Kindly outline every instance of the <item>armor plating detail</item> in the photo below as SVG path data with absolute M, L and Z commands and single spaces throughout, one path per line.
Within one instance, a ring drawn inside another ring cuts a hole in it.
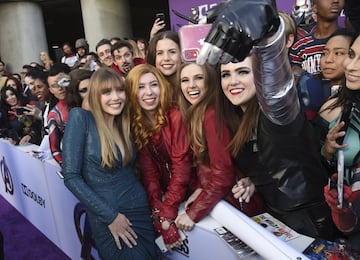
M 269 0 L 255 0 L 251 1 L 229 1 L 218 5 L 208 11 L 207 16 L 208 22 L 213 22 L 212 27 L 206 38 L 197 60 L 198 65 L 207 62 L 211 64 L 223 63 L 227 63 L 233 60 L 235 62 L 244 60 L 249 54 L 253 46 L 263 39 L 269 37 L 275 33 L 279 25 L 279 18 L 277 13 L 275 1 Z M 251 18 L 247 17 L 250 12 Z
M 281 24 L 278 31 L 271 39 L 275 38 L 272 42 L 267 44 L 254 46 L 253 61 L 253 68 L 257 97 L 262 110 L 269 120 L 278 125 L 285 125 L 291 123 L 297 116 L 300 110 L 300 106 L 287 54 L 285 50 L 284 24 L 281 18 Z
M 292 15 L 298 25 L 302 23 L 308 19 L 312 14 L 312 0 L 296 0 L 294 6 L 293 5 Z

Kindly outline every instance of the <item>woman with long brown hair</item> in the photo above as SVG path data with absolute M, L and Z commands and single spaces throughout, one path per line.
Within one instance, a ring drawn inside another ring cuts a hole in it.
M 136 177 L 133 169 L 135 158 L 135 152 L 130 136 L 130 122 L 128 106 L 124 82 L 116 72 L 110 69 L 100 69 L 93 74 L 90 81 L 88 98 L 89 104 L 89 111 L 76 107 L 71 109 L 63 141 L 63 167 L 64 183 L 86 207 L 88 211 L 89 220 L 95 242 L 100 255 L 104 259 L 156 259 L 155 236 L 152 227 L 146 194 L 141 184 Z
M 216 89 L 218 88 L 218 79 L 216 71 L 208 64 L 200 65 L 193 63 L 181 64 L 178 74 L 179 87 L 178 94 L 178 103 L 187 127 L 187 131 L 191 148 L 194 156 L 194 163 L 196 167 L 198 181 L 196 190 L 189 198 L 185 204 L 185 212 L 176 219 L 177 226 L 185 230 L 191 230 L 194 225 L 208 214 L 218 201 L 224 199 L 251 216 L 262 212 L 262 202 L 259 196 L 252 197 L 255 190 L 255 186 L 248 178 L 244 179 L 244 175 L 237 170 L 233 162 L 231 154 L 228 148 L 232 136 L 224 120 L 216 113 L 215 108 Z M 235 183 L 236 178 L 241 179 L 240 183 L 244 186 L 244 190 L 240 195 L 244 202 L 240 205 L 239 200 L 235 200 L 231 193 L 231 189 Z

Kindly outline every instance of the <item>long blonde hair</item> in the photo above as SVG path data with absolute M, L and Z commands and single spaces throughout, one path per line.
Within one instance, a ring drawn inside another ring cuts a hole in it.
M 41 60 L 41 57 L 40 59 L 43 65 L 47 71 L 50 70 L 51 66 L 53 66 L 54 63 L 53 60 L 50 59 L 49 54 L 45 51 L 41 51 L 40 54 L 40 58 L 43 53 L 45 58 L 44 60 Z
M 130 103 L 131 119 L 131 125 L 132 133 L 134 137 L 134 141 L 138 149 L 140 149 L 147 144 L 152 136 L 160 131 L 163 126 L 167 124 L 165 114 L 170 109 L 173 104 L 173 90 L 169 83 L 161 73 L 153 66 L 149 64 L 141 64 L 134 67 L 129 73 L 126 78 L 127 94 Z M 152 73 L 158 81 L 160 90 L 160 101 L 154 116 L 156 123 L 152 124 L 151 120 L 145 112 L 140 106 L 138 102 L 139 83 L 141 76 L 148 73 Z
M 116 88 L 125 89 L 126 87 L 123 79 L 114 71 L 108 68 L 102 68 L 94 72 L 90 80 L 88 99 L 89 103 L 89 107 L 95 119 L 100 139 L 102 162 L 102 167 L 114 168 L 119 157 L 116 147 L 116 143 L 114 138 L 113 131 L 106 122 L 105 117 L 105 113 L 102 108 L 101 103 L 101 95 L 110 89 Z M 130 119 L 127 101 L 124 108 L 120 115 L 115 116 L 115 122 L 119 130 L 119 133 L 124 145 L 124 154 L 122 154 L 122 166 L 127 165 L 131 160 L 133 152 L 133 148 L 130 136 Z

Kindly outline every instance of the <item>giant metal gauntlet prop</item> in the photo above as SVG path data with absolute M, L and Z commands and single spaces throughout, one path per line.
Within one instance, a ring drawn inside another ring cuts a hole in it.
M 233 0 L 221 3 L 208 11 L 207 16 L 207 20 L 213 23 L 212 27 L 205 40 L 205 42 L 199 54 L 197 61 L 200 64 L 207 62 L 211 64 L 223 63 L 227 63 L 231 61 L 242 61 L 248 56 L 253 46 L 265 38 L 272 36 L 277 30 L 280 23 L 276 7 L 275 0 Z
M 292 122 L 296 118 L 300 111 L 300 106 L 294 82 L 288 57 L 288 52 L 286 48 L 285 37 L 285 26 L 283 20 L 276 34 L 270 38 L 265 39 L 254 46 L 252 55 L 253 61 L 253 71 L 257 98 L 262 110 L 268 119 L 274 123 L 280 125 L 286 125 Z

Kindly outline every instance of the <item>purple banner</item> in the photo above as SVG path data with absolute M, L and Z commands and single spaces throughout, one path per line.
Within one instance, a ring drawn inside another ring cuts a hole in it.
M 172 30 L 177 31 L 183 25 L 187 24 L 189 23 L 185 20 L 176 16 L 172 10 L 174 10 L 186 16 L 193 18 L 200 18 L 204 16 L 207 10 L 221 1 L 215 0 L 186 0 L 188 1 L 180 0 L 169 0 L 169 9 L 171 26 Z M 277 0 L 277 6 L 278 10 L 282 10 L 291 13 L 292 8 L 293 4 L 293 1 L 285 0 Z
M 171 30 L 177 31 L 183 25 L 187 24 L 189 23 L 185 20 L 176 16 L 172 10 L 174 10 L 188 17 L 195 18 L 195 19 L 203 17 L 208 9 L 222 1 L 216 0 L 169 0 L 169 10 L 171 26 Z M 287 0 L 276 0 L 278 10 L 281 10 L 286 12 L 291 13 L 295 1 Z M 342 27 L 344 23 L 344 17 L 339 18 L 339 23 Z

